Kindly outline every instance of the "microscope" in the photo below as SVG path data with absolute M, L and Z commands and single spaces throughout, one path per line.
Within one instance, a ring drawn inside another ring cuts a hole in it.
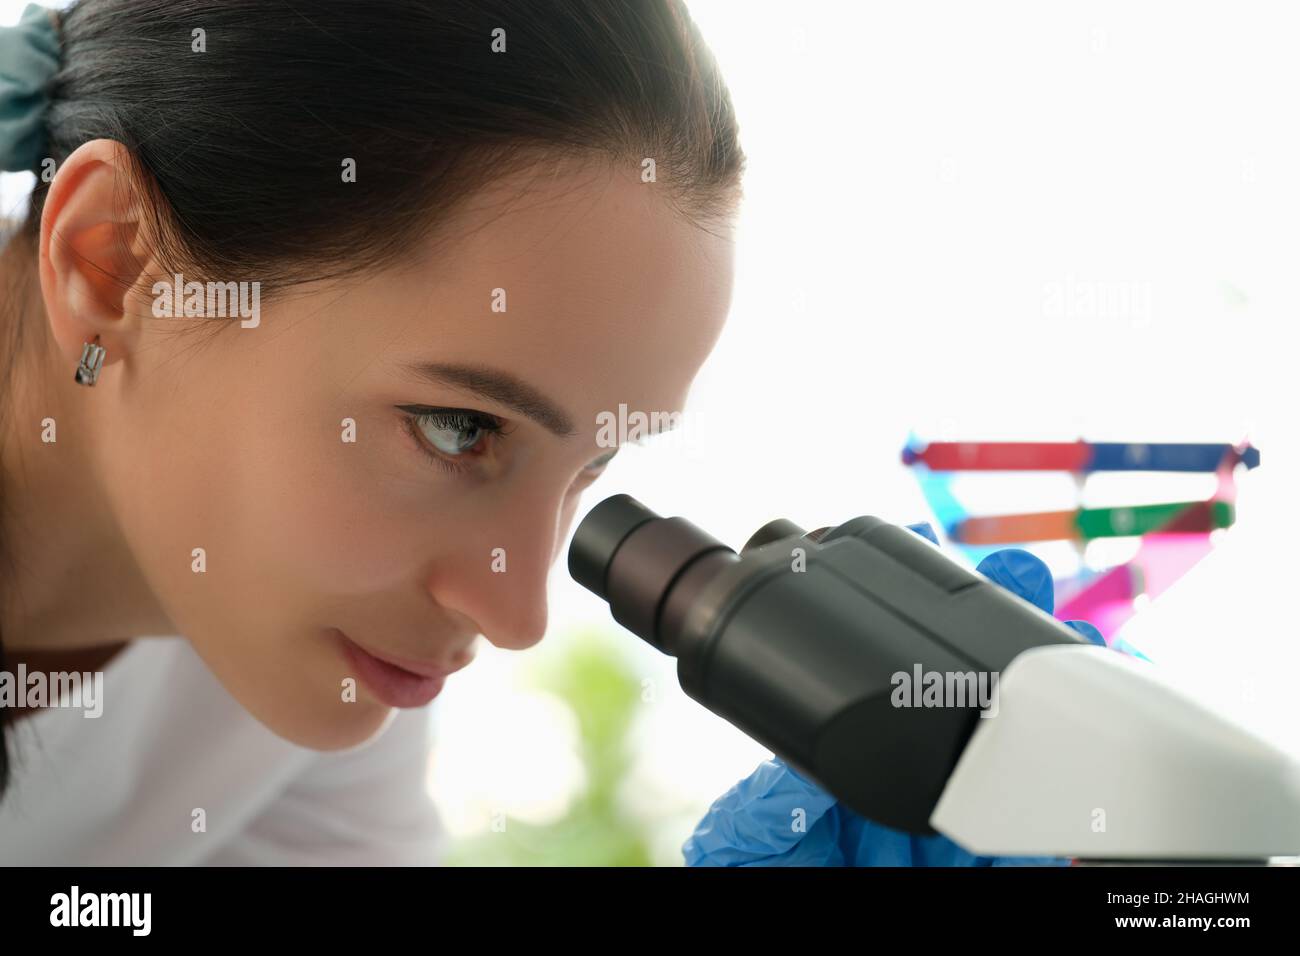
M 1055 856 L 1106 862 L 1255 862 L 1300 854 L 1300 762 L 1177 687 L 1154 664 L 1090 642 L 1063 623 L 949 557 L 921 535 L 869 515 L 808 533 L 786 518 L 770 521 L 737 553 L 682 517 L 662 517 L 628 495 L 614 495 L 595 505 L 576 529 L 567 559 L 571 577 L 608 603 L 615 621 L 675 660 L 684 693 L 765 746 L 849 808 L 879 824 L 918 835 L 943 834 L 973 854 L 992 856 Z

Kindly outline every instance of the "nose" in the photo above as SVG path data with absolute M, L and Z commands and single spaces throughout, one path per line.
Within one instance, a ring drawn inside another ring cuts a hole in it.
M 553 500 L 540 504 L 535 496 L 530 505 L 518 499 L 507 509 L 496 513 L 491 521 L 462 536 L 462 540 L 444 552 L 433 568 L 427 587 L 439 606 L 457 612 L 475 622 L 483 635 L 494 646 L 508 650 L 524 650 L 542 641 L 548 622 L 547 586 L 550 569 L 558 553 L 557 543 L 568 510 Z

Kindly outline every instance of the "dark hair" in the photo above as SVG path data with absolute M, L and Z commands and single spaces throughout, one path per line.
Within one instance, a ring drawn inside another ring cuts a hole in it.
M 58 164 L 89 139 L 110 138 L 128 147 L 132 169 L 123 189 L 156 236 L 159 260 L 198 276 L 257 276 L 270 297 L 294 283 L 337 276 L 394 261 L 443 224 L 476 189 L 548 155 L 590 156 L 640 167 L 645 158 L 655 159 L 655 189 L 683 216 L 703 228 L 727 220 L 735 210 L 745 163 L 729 92 L 681 0 L 83 0 L 62 13 L 62 64 L 50 87 L 46 154 Z M 13 381 L 27 305 L 37 287 L 30 275 L 48 183 L 37 182 L 26 222 L 11 244 L 22 244 L 26 275 L 8 276 L 13 289 L 0 382 Z M 0 735 L 0 795 L 10 778 L 7 750 Z M 356 160 L 356 182 L 343 182 L 343 160 Z M 206 52 L 193 50 L 200 35 Z

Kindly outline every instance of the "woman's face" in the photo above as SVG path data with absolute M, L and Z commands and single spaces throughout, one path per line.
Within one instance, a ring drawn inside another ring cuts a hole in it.
M 375 658 L 451 672 L 469 662 L 477 634 L 502 648 L 524 649 L 540 641 L 547 626 L 546 578 L 573 521 L 581 492 L 598 476 L 612 449 L 598 445 L 598 413 L 680 411 L 690 384 L 721 331 L 732 292 L 732 244 L 681 220 L 635 167 L 616 173 L 595 166 L 529 179 L 531 192 L 516 200 L 474 202 L 453 245 L 420 253 L 414 266 L 295 292 L 264 307 L 256 328 L 228 321 L 218 335 L 175 334 L 182 319 L 147 319 L 116 385 L 97 394 L 98 464 L 111 507 L 150 586 L 176 629 L 187 637 L 227 689 L 273 731 L 303 746 L 336 750 L 373 736 L 395 707 L 424 704 L 441 684 L 398 672 Z M 522 180 L 498 183 L 501 196 L 517 191 Z

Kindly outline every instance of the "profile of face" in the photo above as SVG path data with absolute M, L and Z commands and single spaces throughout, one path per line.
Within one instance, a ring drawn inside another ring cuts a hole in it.
M 299 287 L 264 304 L 257 326 L 226 319 L 220 331 L 183 329 L 195 319 L 157 318 L 140 306 L 167 267 L 144 261 L 131 307 L 102 318 L 108 352 L 98 385 L 79 393 L 102 501 L 175 633 L 185 636 L 227 690 L 256 718 L 285 739 L 323 751 L 352 746 L 372 737 L 397 707 L 421 705 L 441 686 L 441 676 L 469 663 L 479 635 L 502 649 L 526 649 L 540 640 L 547 626 L 547 574 L 560 553 L 583 492 L 598 476 L 613 450 L 599 443 L 598 415 L 619 409 L 676 412 L 720 333 L 731 301 L 732 236 L 705 231 L 682 218 L 638 170 L 565 160 L 555 174 L 518 173 L 495 183 L 457 214 L 456 243 L 420 250 L 390 269 Z M 76 255 L 95 248 L 113 189 L 114 144 L 95 140 L 69 158 L 44 213 L 63 243 L 42 243 L 41 280 L 59 348 L 79 353 L 96 281 Z

